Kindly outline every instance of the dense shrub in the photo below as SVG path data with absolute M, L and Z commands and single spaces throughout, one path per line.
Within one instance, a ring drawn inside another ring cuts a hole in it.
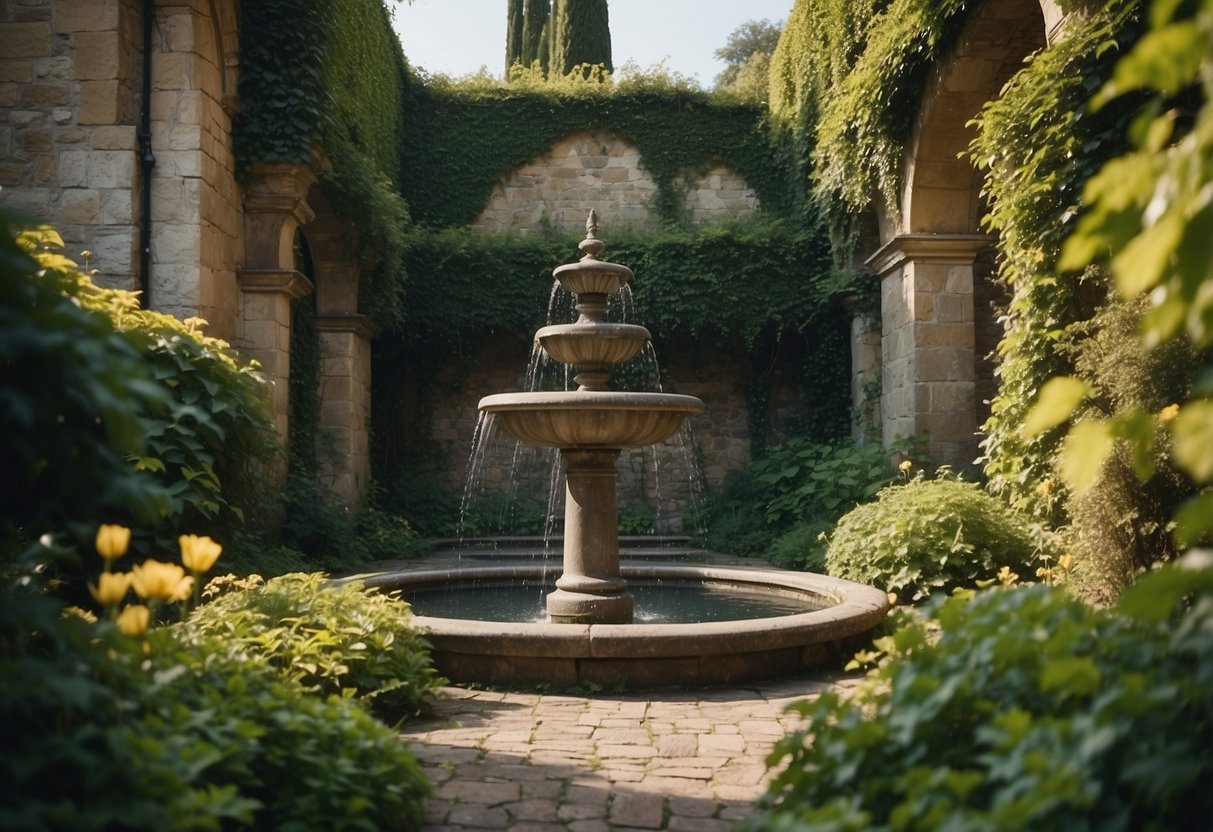
M 819 536 L 830 530 L 839 517 L 859 503 L 870 499 L 896 476 L 888 451 L 879 445 L 858 447 L 848 442 L 820 443 L 796 436 L 770 449 L 764 457 L 754 461 L 746 473 L 728 476 L 722 496 L 713 500 L 709 509 L 708 544 L 716 550 L 741 555 L 769 555 L 778 565 L 816 571 L 823 567 L 824 545 Z
M 935 610 L 942 633 L 934 640 L 926 623 L 911 624 L 880 642 L 892 655 L 856 697 L 844 701 L 834 692 L 796 706 L 810 724 L 780 741 L 770 759 L 787 762 L 772 784 L 767 800 L 774 810 L 742 824 L 742 830 L 928 830 L 961 829 L 1036 830 L 1205 829 L 1213 809 L 1213 757 L 1213 583 L 1208 553 L 1199 569 L 1168 568 L 1145 578 L 1113 609 L 1095 610 L 1048 586 L 994 590 L 949 599 Z
M 419 714 L 442 681 L 430 663 L 428 647 L 412 627 L 410 609 L 404 601 L 364 588 L 356 582 L 332 584 L 319 573 L 283 575 L 263 584 L 255 579 L 195 610 L 186 624 L 186 631 L 202 639 L 218 638 L 276 667 L 286 677 L 321 694 L 353 695 L 367 701 L 380 716 L 390 719 Z
M 53 230 L 43 227 L 22 233 L 13 251 L 12 229 L 0 228 L 6 250 L 0 308 L 0 395 L 4 399 L 5 470 L 13 473 L 3 494 L 6 513 L 13 512 L 3 532 L 32 538 L 48 532 L 73 532 L 76 523 L 90 532 L 99 516 L 151 528 L 163 547 L 183 532 L 229 531 L 243 522 L 242 503 L 253 495 L 253 466 L 271 452 L 272 431 L 263 404 L 264 381 L 252 366 L 238 361 L 223 341 L 205 336 L 199 320 L 179 321 L 168 315 L 139 308 L 137 293 L 98 287 L 72 261 L 57 252 L 64 243 Z M 152 531 L 136 541 L 136 548 L 150 551 Z
M 1171 459 L 1171 437 L 1162 430 L 1154 441 L 1134 449 L 1125 441 L 1107 458 L 1091 488 L 1082 494 L 1069 493 L 1065 506 L 1071 521 L 1077 569 L 1085 590 L 1100 598 L 1114 597 L 1135 575 L 1158 562 L 1176 557 L 1177 549 L 1171 534 L 1171 517 L 1175 507 L 1197 490 Z M 1088 383 L 1088 402 L 1080 409 L 1081 416 L 1101 418 L 1106 414 L 1136 409 L 1145 414 L 1166 413 L 1169 406 L 1186 399 L 1200 362 L 1197 352 L 1185 338 L 1177 338 L 1148 349 L 1137 336 L 1148 305 L 1144 297 L 1124 302 L 1114 298 L 1083 326 L 1071 352 L 1076 373 Z
M 110 318 L 89 312 L 72 300 L 81 278 L 73 262 L 45 249 L 36 256 L 31 250 L 42 244 L 63 244 L 50 228 L 24 234 L 19 244 L 13 218 L 0 212 L 0 431 L 6 439 L 0 445 L 0 538 L 8 558 L 22 545 L 46 533 L 80 526 L 82 535 L 94 531 L 96 516 L 115 505 L 143 520 L 152 521 L 168 506 L 163 486 L 128 463 L 128 456 L 142 454 L 147 445 L 140 416 L 167 408 L 169 391 L 151 380 L 150 369 L 135 346 L 118 332 Z
M 973 586 L 977 581 L 993 579 L 1003 566 L 1027 576 L 1036 547 L 1029 523 L 976 485 L 953 478 L 919 479 L 882 490 L 875 502 L 861 505 L 840 519 L 831 538 L 825 561 L 829 575 L 880 586 L 908 602 L 923 601 L 933 592 Z
M 38 594 L 18 593 L 0 602 L 0 718 L 5 726 L 0 764 L 0 828 L 31 830 L 189 830 L 246 827 L 269 829 L 384 829 L 416 827 L 421 821 L 421 799 L 428 789 L 419 766 L 392 730 L 370 717 L 357 702 L 336 696 L 317 697 L 238 645 L 216 638 L 184 638 L 178 627 L 154 628 L 144 643 L 118 633 L 109 621 L 91 625 Z

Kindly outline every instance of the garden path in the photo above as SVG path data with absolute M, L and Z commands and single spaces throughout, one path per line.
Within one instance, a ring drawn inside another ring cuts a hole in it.
M 462 687 L 446 687 L 430 719 L 409 725 L 401 736 L 421 762 L 435 789 L 426 804 L 425 832 L 507 829 L 523 832 L 601 832 L 605 830 L 692 830 L 696 832 L 723 832 L 752 813 L 770 778 L 764 761 L 777 739 L 798 724 L 799 717 L 785 710 L 789 703 L 817 695 L 831 687 L 853 688 L 861 677 L 821 673 L 800 678 L 757 683 L 737 688 L 588 695 L 476 690 Z

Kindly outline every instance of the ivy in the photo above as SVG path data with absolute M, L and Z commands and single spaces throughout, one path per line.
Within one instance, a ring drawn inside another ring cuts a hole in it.
M 508 86 L 482 77 L 453 82 L 442 78 L 412 85 L 406 109 L 409 127 L 403 145 L 403 192 L 418 222 L 437 227 L 471 224 L 487 202 L 493 186 L 506 172 L 535 158 L 560 138 L 576 130 L 603 129 L 616 133 L 638 146 L 658 189 L 656 211 L 666 225 L 679 224 L 682 199 L 678 184 L 680 177 L 705 169 L 715 159 L 739 171 L 756 191 L 763 207 L 778 215 L 789 207 L 791 198 L 781 164 L 772 148 L 762 107 L 715 96 L 669 78 L 625 77 L 619 83 L 577 82 L 578 75 L 558 83 L 534 83 L 517 67 Z
M 963 0 L 890 0 L 798 0 L 772 61 L 771 92 L 772 109 L 810 181 L 810 196 L 838 230 L 848 227 L 851 216 L 865 210 L 874 196 L 879 194 L 888 210 L 897 212 L 900 166 L 903 150 L 930 67 L 956 40 L 970 4 Z M 840 238 L 840 245 L 849 248 L 848 238 Z M 841 261 L 850 251 L 835 253 Z
M 1124 149 L 1124 131 L 1132 110 L 1122 105 L 1091 113 L 1086 102 L 1108 77 L 1115 58 L 1141 35 L 1139 3 L 1120 0 L 1070 27 L 1067 38 L 1037 55 L 978 116 L 980 132 L 971 149 L 974 161 L 988 171 L 985 191 L 990 207 L 985 226 L 1000 236 L 1000 279 L 1011 291 L 1012 299 L 1003 320 L 1005 335 L 998 348 L 1000 385 L 984 428 L 983 457 L 990 488 L 1021 508 L 1043 510 L 1060 502 L 1043 484 L 1052 477 L 1052 459 L 1061 436 L 1059 428 L 1027 436 L 1021 430 L 1029 407 L 1048 378 L 1073 370 L 1063 348 L 1078 332 L 1077 325 L 1092 316 L 1105 296 L 1105 280 L 1097 270 L 1057 274 L 1055 267 L 1064 238 L 1073 230 L 1080 212 L 1082 187 L 1105 160 Z
M 234 125 L 234 148 L 241 175 L 254 163 L 279 161 L 315 165 L 322 170 L 321 182 L 339 216 L 357 221 L 357 253 L 364 269 L 359 308 L 382 326 L 396 322 L 401 314 L 405 274 L 400 266 L 403 227 L 408 223 L 408 209 L 399 192 L 401 168 L 399 149 L 404 131 L 404 98 L 408 69 L 382 0 L 264 0 L 244 6 L 240 93 L 243 107 Z

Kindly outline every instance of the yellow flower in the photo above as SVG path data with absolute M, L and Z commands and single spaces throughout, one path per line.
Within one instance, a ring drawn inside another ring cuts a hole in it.
M 1003 566 L 1000 570 L 997 576 L 998 581 L 1005 586 L 1011 586 L 1018 582 L 1019 579 L 1019 575 L 1011 570 L 1008 566 Z
M 116 622 L 120 631 L 130 637 L 137 637 L 142 635 L 147 631 L 150 621 L 150 611 L 147 606 L 139 605 L 127 605 L 119 615 Z
M 906 459 L 899 463 L 898 468 L 899 472 L 905 473 L 911 470 L 913 466 L 913 461 Z
M 180 535 L 179 540 L 182 561 L 186 568 L 197 573 L 204 573 L 210 570 L 222 551 L 222 546 L 214 541 L 208 536 L 186 535 Z
M 1068 572 L 1072 569 L 1073 563 L 1073 556 L 1069 553 L 1065 553 L 1058 558 L 1058 566 L 1064 571 Z
M 1167 423 L 1172 421 L 1179 415 L 1180 407 L 1177 403 L 1172 403 L 1161 410 L 1158 415 L 1159 418 L 1162 422 Z
M 103 606 L 107 607 L 116 605 L 121 602 L 130 587 L 131 577 L 130 573 L 119 573 L 105 572 L 100 575 L 98 585 L 89 584 L 89 590 L 95 600 Z
M 113 524 L 104 524 L 99 527 L 95 541 L 95 545 L 99 555 L 107 561 L 111 561 L 122 557 L 127 551 L 131 535 L 131 530 L 124 526 Z
M 1035 489 L 1036 494 L 1040 496 L 1044 496 L 1050 493 L 1054 490 L 1054 482 L 1050 479 L 1045 479 L 1038 484 Z
M 192 587 L 193 579 L 186 576 L 181 566 L 160 562 L 149 558 L 141 566 L 137 565 L 133 567 L 132 585 L 136 593 L 142 598 L 150 600 L 175 601 L 188 597 Z

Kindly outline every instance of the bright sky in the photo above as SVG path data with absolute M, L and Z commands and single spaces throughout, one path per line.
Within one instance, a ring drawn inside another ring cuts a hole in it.
M 697 79 L 703 88 L 709 87 L 724 65 L 713 57 L 713 51 L 724 46 L 730 34 L 745 21 L 766 19 L 778 24 L 786 19 L 795 0 L 608 0 L 613 60 L 617 68 L 632 59 L 644 70 L 664 61 L 667 69 Z M 503 76 L 507 1 L 503 0 L 416 0 L 389 4 L 408 62 L 429 72 L 458 76 L 476 72 L 483 66 L 495 77 Z

